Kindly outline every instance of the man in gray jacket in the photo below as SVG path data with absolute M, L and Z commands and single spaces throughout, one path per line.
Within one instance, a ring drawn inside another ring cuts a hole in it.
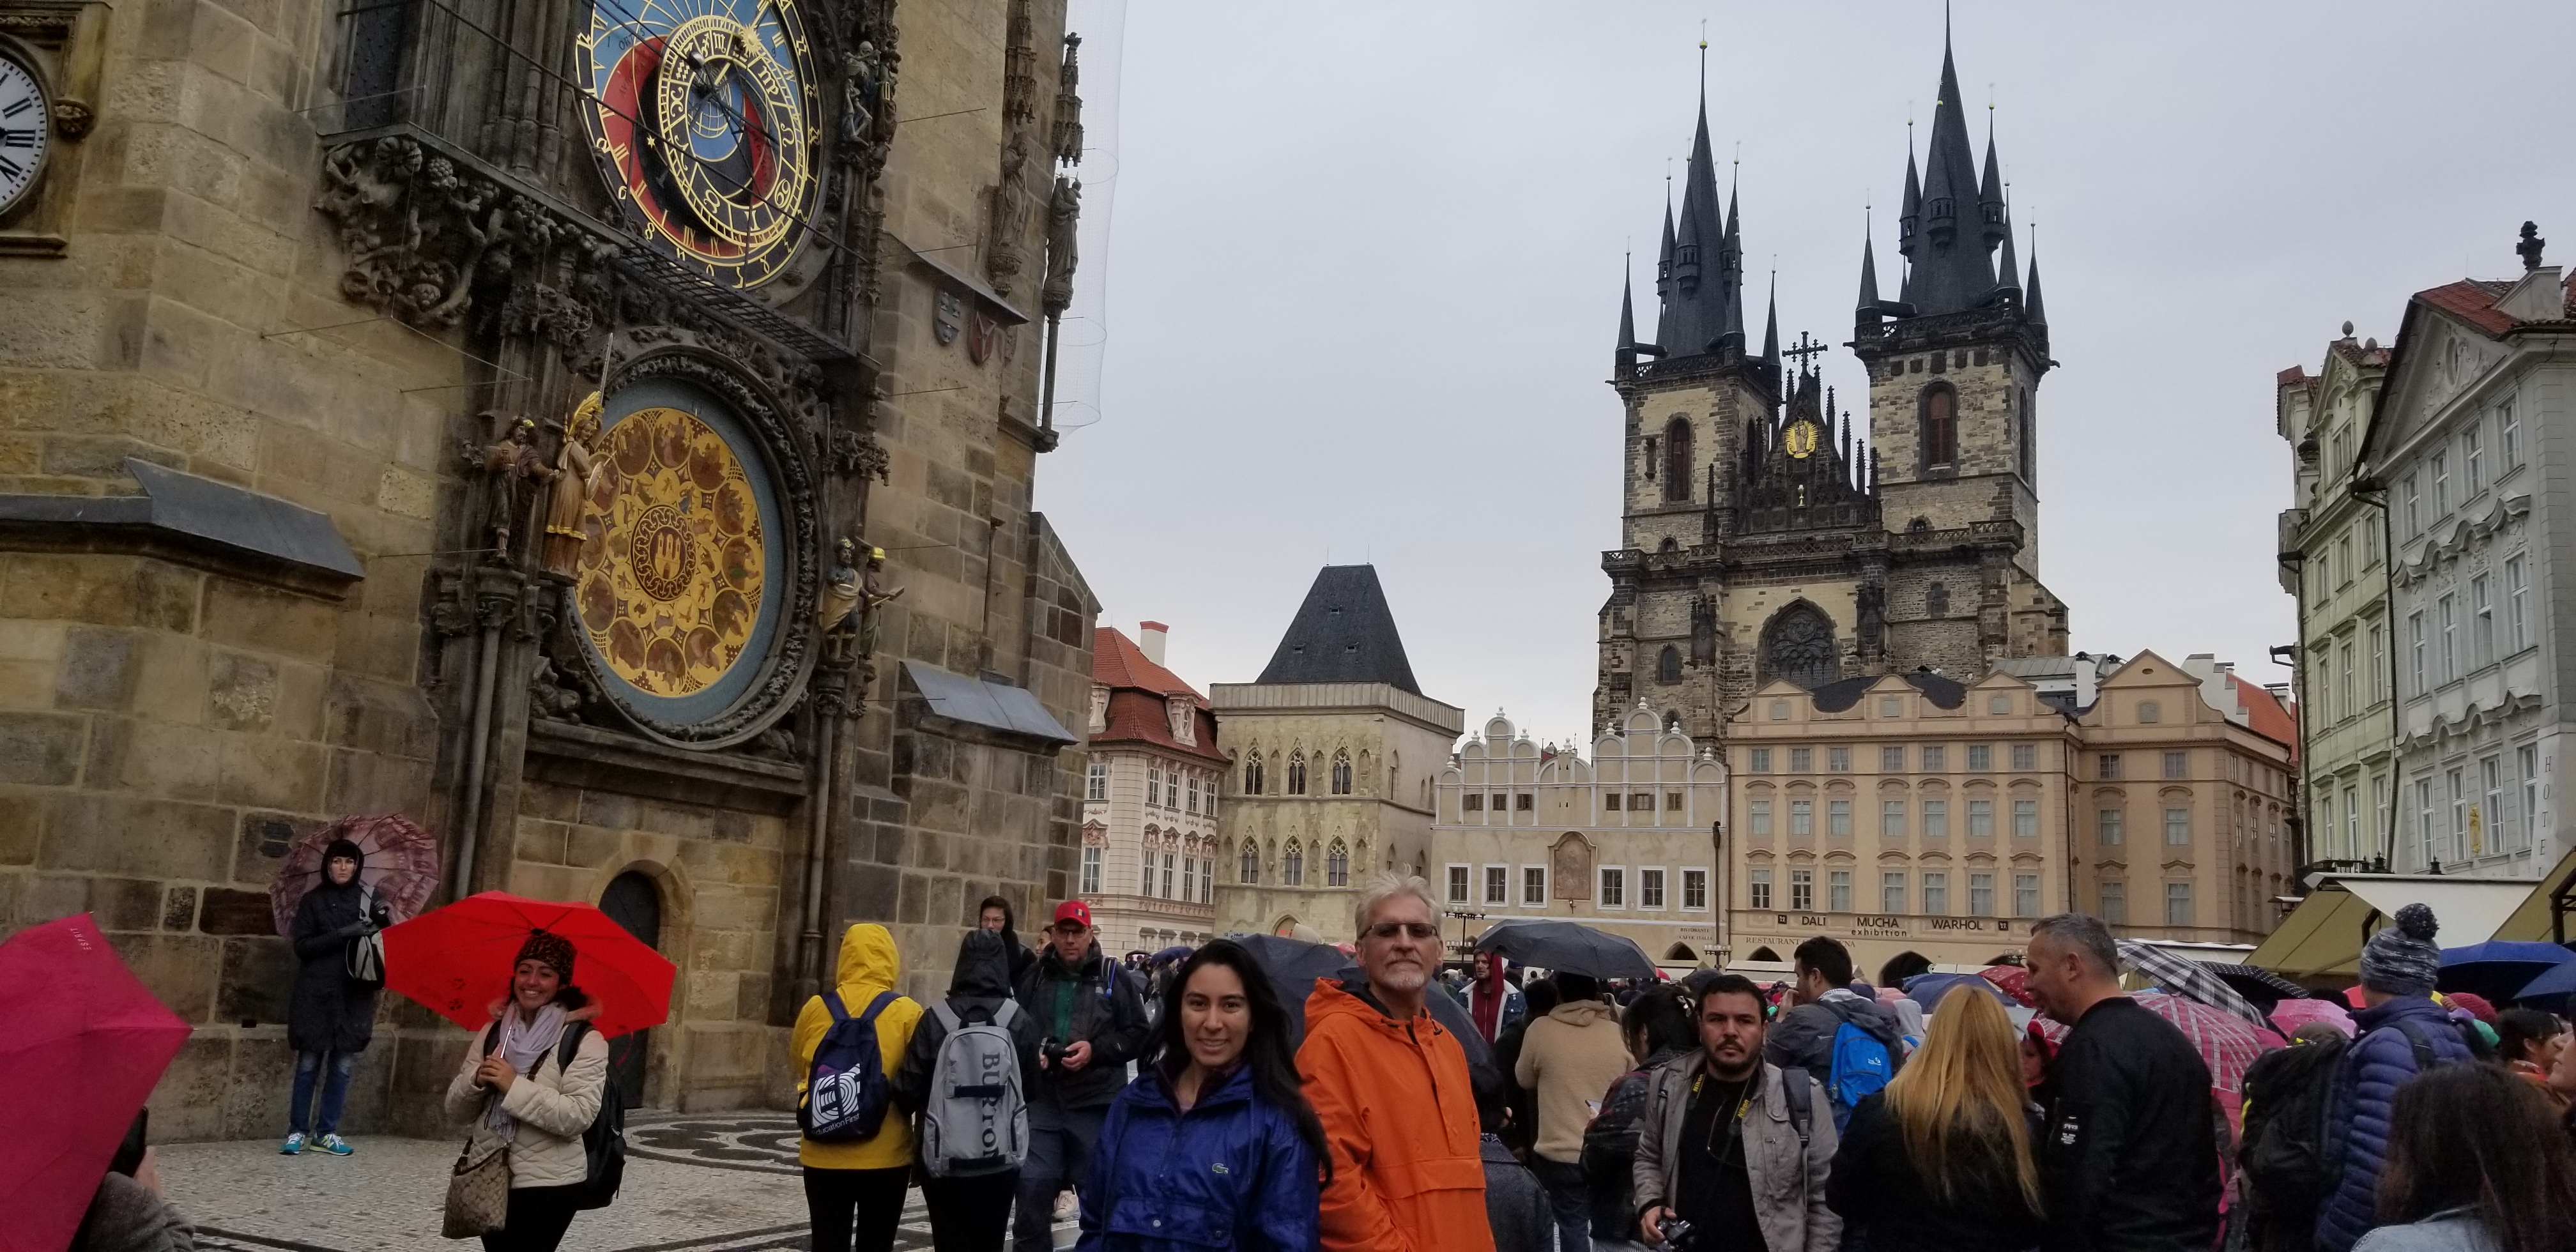
M 1647 1244 L 1662 1244 L 1675 1217 L 1689 1222 L 1697 1248 L 1744 1252 L 1833 1252 L 1840 1245 L 1841 1221 L 1827 1206 L 1826 1183 L 1837 1140 L 1816 1084 L 1803 1070 L 1763 1062 L 1766 1004 L 1757 986 L 1740 975 L 1727 974 L 1706 983 L 1695 1014 L 1701 1047 L 1654 1069 L 1641 1120 L 1632 1176 L 1641 1238 Z

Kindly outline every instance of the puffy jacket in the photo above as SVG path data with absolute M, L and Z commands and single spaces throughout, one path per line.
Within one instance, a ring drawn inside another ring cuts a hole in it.
M 1126 1084 L 1126 1065 L 1142 1057 L 1152 1029 L 1145 1009 L 1141 979 L 1106 960 L 1095 942 L 1077 967 L 1069 971 L 1051 949 L 1040 952 L 1016 981 L 1016 996 L 1022 1012 L 1031 1018 L 1041 1040 L 1055 1033 L 1054 1018 L 1058 997 L 1071 985 L 1070 1026 L 1061 1041 L 1089 1041 L 1093 1052 L 1081 1071 L 1067 1073 L 1052 1069 L 1036 1071 L 1027 1091 L 1031 1105 L 1048 1102 L 1067 1108 L 1093 1108 L 1109 1106 Z
M 501 1107 L 517 1122 L 508 1157 L 512 1189 L 560 1186 L 585 1182 L 589 1167 L 583 1135 L 596 1117 L 607 1088 L 609 1048 L 606 1039 L 595 1030 L 585 1030 L 568 1069 L 561 1065 L 560 1048 L 549 1048 L 531 1073 L 519 1077 L 501 1098 Z M 469 1151 L 478 1158 L 497 1140 L 487 1118 L 490 1091 L 474 1085 L 475 1073 L 485 1054 L 487 1037 L 501 1026 L 496 1019 L 475 1036 L 444 1098 L 444 1112 L 453 1123 L 472 1123 Z M 503 1012 L 517 1012 L 515 1006 L 505 1006 Z
M 1493 1252 L 1486 1213 L 1479 1123 L 1466 1056 L 1457 1039 L 1427 1012 L 1405 1022 L 1390 1018 L 1369 996 L 1364 983 L 1318 979 L 1306 1005 L 1306 1034 L 1297 1061 L 1332 1154 L 1333 1177 L 1321 1196 L 1322 1246 L 1339 1252 Z
M 1827 1204 L 1828 1173 L 1838 1142 L 1821 1082 L 1811 1088 L 1805 1143 L 1792 1117 L 1784 1083 L 1809 1080 L 1767 1062 L 1762 1067 L 1758 1109 L 1746 1115 L 1742 1128 L 1747 1177 L 1757 1218 L 1768 1252 L 1832 1252 L 1840 1246 L 1842 1223 Z M 1683 1154 L 1681 1140 L 1694 1080 L 1699 1077 L 1708 1054 L 1697 1049 L 1679 1055 L 1650 1072 L 1650 1085 L 1641 1117 L 1632 1175 L 1637 1216 L 1652 1206 L 1669 1206 Z
M 2323 1252 L 2347 1252 L 2375 1223 L 2375 1193 L 2388 1143 L 2395 1091 L 2418 1072 L 2412 1041 L 2400 1023 L 2410 1026 L 2431 1046 L 2438 1062 L 2469 1063 L 2473 1055 L 2443 1008 L 2426 997 L 2396 998 L 2352 1014 L 2358 1035 L 2339 1064 L 2327 1132 L 2328 1159 L 2340 1162 L 2340 1180 L 2319 1214 L 2315 1238 Z
M 1616 1011 L 1598 1000 L 1579 1000 L 1559 1005 L 1530 1025 L 1515 1067 L 1514 1082 L 1535 1091 L 1538 1098 L 1535 1155 L 1561 1164 L 1579 1160 L 1585 1130 L 1612 1086 L 1633 1062 L 1624 1042 Z
M 1790 1008 L 1767 1033 L 1763 1059 L 1784 1069 L 1795 1065 L 1807 1069 L 1821 1088 L 1831 1080 L 1835 1035 L 1846 1020 L 1869 1032 L 1889 1047 L 1892 1075 L 1905 1059 L 1903 1024 L 1892 1008 L 1844 989 L 1829 990 L 1820 1000 Z
M 1001 1005 L 1012 998 L 1007 977 L 1007 954 L 1001 939 L 994 933 L 976 930 L 964 936 L 945 1001 L 963 1024 L 993 1020 Z M 920 1113 L 929 1100 L 938 1054 L 949 1033 L 936 1015 L 916 1010 L 916 1020 L 897 1067 L 892 1071 L 894 1105 L 906 1113 Z M 1037 1051 L 1043 1035 L 1027 1005 L 1021 1004 L 1011 1028 L 1018 1049 L 1026 1096 L 1026 1076 L 1036 1073 Z
M 846 1012 L 855 1018 L 864 1014 L 876 995 L 891 989 L 901 975 L 900 955 L 890 934 L 881 924 L 864 923 L 848 926 L 837 960 L 835 987 Z M 909 1118 L 891 1109 L 877 1135 L 856 1141 L 820 1142 L 800 1137 L 799 1163 L 812 1168 L 856 1170 L 903 1167 L 911 1164 L 915 1141 Z M 875 1026 L 880 1063 L 890 1083 L 899 1069 L 923 1011 L 917 1002 L 899 995 L 878 1016 Z M 819 994 L 806 1002 L 795 1021 L 790 1048 L 801 1105 L 815 1054 L 833 1023 L 831 1012 Z
M 2045 1119 L 2046 1132 L 2035 1148 L 2046 1208 L 2045 1252 L 2203 1252 L 2216 1242 L 2221 1198 L 2220 1164 L 2224 1140 L 2206 1063 L 2179 1029 L 2127 996 L 2114 996 L 2097 1003 L 2073 1026 L 2051 1070 L 2055 1088 Z
M 1178 1108 L 1162 1075 L 1150 1071 L 1122 1089 L 1108 1112 L 1093 1154 L 1089 1178 L 1079 1188 L 1081 1208 L 1080 1252 L 1183 1252 L 1190 1249 L 1226 1248 L 1250 1252 L 1308 1252 L 1317 1242 L 1318 1163 L 1288 1114 L 1258 1097 L 1249 1068 L 1238 1066 L 1231 1076 L 1185 1111 Z
M 391 920 L 381 900 L 374 903 L 375 917 L 362 915 L 362 888 L 354 881 L 342 887 L 323 881 L 301 899 L 288 933 L 299 963 L 288 1008 L 289 1044 L 298 1051 L 357 1052 L 370 1043 L 377 993 L 347 977 L 346 950 L 361 920 L 386 926 Z
M 1901 1129 L 1878 1092 L 1857 1103 L 1833 1159 L 1827 1192 L 1830 1205 L 1867 1252 L 2021 1252 L 2038 1244 L 2041 1218 L 2025 1198 L 2010 1161 L 1986 1157 L 1979 1168 L 1959 1169 L 1951 1195 L 1938 1196 L 1905 1147 Z M 2035 1140 L 2039 1132 L 2035 1110 L 2028 1110 L 2028 1132 Z M 1972 1142 L 1963 1136 L 1950 1141 L 1962 1149 Z

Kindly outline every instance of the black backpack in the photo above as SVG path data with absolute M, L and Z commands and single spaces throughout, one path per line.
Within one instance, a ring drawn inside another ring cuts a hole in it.
M 2261 1225 L 2311 1229 L 2319 1209 L 2340 1180 L 2340 1169 L 2329 1155 L 2327 1131 L 2335 1083 L 2350 1042 L 2339 1037 L 2266 1052 L 2251 1063 L 2242 1081 L 2245 1114 L 2237 1158 L 2245 1173 L 2252 1219 Z
M 575 1206 L 580 1209 L 596 1209 L 610 1205 L 620 1188 L 627 1154 L 623 1134 L 623 1100 L 612 1079 L 604 1085 L 599 1110 L 583 1133 L 587 1170 Z M 559 1070 L 569 1070 L 581 1042 L 591 1027 L 587 1021 L 575 1021 L 565 1025 L 555 1054 Z M 501 1032 L 497 1023 L 485 1033 L 482 1052 L 487 1058 L 496 1050 Z

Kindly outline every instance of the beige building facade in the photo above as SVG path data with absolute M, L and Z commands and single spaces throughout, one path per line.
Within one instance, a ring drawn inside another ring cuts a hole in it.
M 1060 2 L 764 4 L 728 45 L 768 63 L 761 108 L 663 119 L 600 103 L 652 76 L 615 4 L 159 5 L 0 0 L 0 54 L 42 85 L 45 157 L 29 193 L 0 203 L 0 809 L 0 932 L 88 909 L 151 988 L 196 1029 L 153 1099 L 155 1134 L 174 1139 L 270 1135 L 286 1124 L 285 1003 L 295 961 L 268 921 L 266 892 L 292 842 L 343 814 L 408 813 L 441 842 L 440 900 L 484 889 L 602 904 L 679 965 L 673 1008 L 618 1077 L 632 1099 L 684 1110 L 781 1104 L 790 1094 L 785 1027 L 853 919 L 893 926 L 915 994 L 938 988 L 976 899 L 1000 891 L 1032 913 L 1073 892 L 1083 771 L 1079 743 L 1096 601 L 1029 494 L 1046 429 L 1041 330 L 1070 293 L 1083 130 Z M 427 1127 L 464 1034 L 389 995 L 344 1130 Z M 750 193 L 728 199 L 708 163 L 634 132 L 668 122 L 776 155 Z
M 1569 919 L 1632 939 L 1659 964 L 1698 965 L 1711 960 L 1716 941 L 1715 826 L 1724 812 L 1725 767 L 1686 734 L 1664 729 L 1658 712 L 1641 706 L 1590 745 L 1591 759 L 1523 738 L 1500 712 L 1464 744 L 1435 780 L 1431 882 L 1446 907 L 1451 951 L 1462 956 L 1473 937 L 1497 921 L 1519 918 Z
M 1168 626 L 1144 622 L 1135 640 L 1108 626 L 1096 629 L 1077 894 L 1091 906 L 1101 948 L 1112 955 L 1204 942 L 1214 936 L 1220 780 L 1230 764 L 1219 749 L 1217 722 L 1202 696 L 1162 665 Z
M 1433 777 L 1463 728 L 1463 711 L 1419 693 L 1374 568 L 1366 565 L 1324 568 L 1259 681 L 1212 685 L 1209 695 L 1231 763 L 1218 820 L 1220 873 L 1214 902 L 1218 933 L 1289 933 L 1302 925 L 1334 943 L 1354 940 L 1353 908 L 1364 886 L 1380 872 L 1430 873 Z

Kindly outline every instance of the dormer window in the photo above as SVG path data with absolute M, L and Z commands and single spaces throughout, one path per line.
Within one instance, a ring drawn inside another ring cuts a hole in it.
M 1089 705 L 1088 725 L 1090 732 L 1097 734 L 1105 731 L 1107 722 L 1107 712 L 1111 694 L 1108 686 L 1095 684 L 1091 689 Z
M 1177 742 L 1184 745 L 1195 746 L 1195 721 L 1193 703 L 1186 697 L 1175 696 L 1167 699 L 1167 714 L 1172 735 Z

